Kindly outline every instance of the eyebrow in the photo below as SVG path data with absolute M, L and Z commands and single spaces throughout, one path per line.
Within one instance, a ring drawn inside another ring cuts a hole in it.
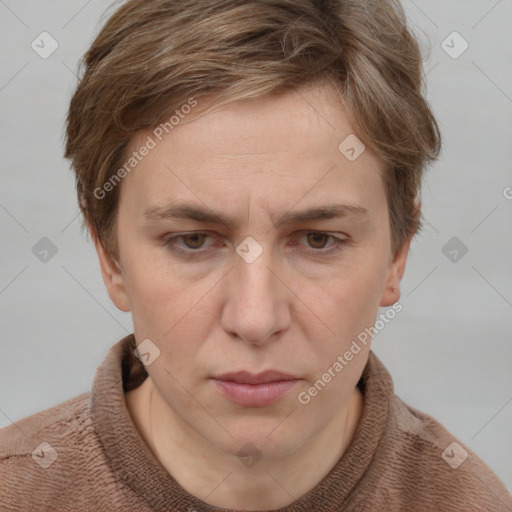
M 210 209 L 185 203 L 177 203 L 166 207 L 152 207 L 145 210 L 142 216 L 149 221 L 189 219 L 204 223 L 218 224 L 234 231 L 238 230 L 238 222 L 234 219 L 228 217 L 222 213 L 213 211 Z M 363 216 L 368 214 L 368 210 L 361 206 L 341 204 L 333 204 L 324 206 L 317 207 L 301 211 L 292 211 L 286 212 L 279 217 L 274 225 L 277 228 L 284 225 L 296 224 L 300 224 L 313 221 L 337 218 L 341 218 L 349 216 Z

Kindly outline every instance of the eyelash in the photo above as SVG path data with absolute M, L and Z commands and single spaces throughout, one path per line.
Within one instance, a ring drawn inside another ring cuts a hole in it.
M 171 237 L 164 237 L 164 246 L 168 248 L 172 251 L 182 256 L 190 259 L 201 255 L 209 251 L 207 249 L 184 249 L 174 244 L 176 240 L 195 235 L 204 235 L 208 236 L 208 233 L 202 232 L 192 232 L 173 236 Z M 313 234 L 326 235 L 336 241 L 332 245 L 330 249 L 319 249 L 315 250 L 310 249 L 305 252 L 315 256 L 327 256 L 342 249 L 345 244 L 346 246 L 347 240 L 345 239 L 341 239 L 327 233 L 318 231 L 308 231 L 303 233 L 305 235 L 309 235 Z

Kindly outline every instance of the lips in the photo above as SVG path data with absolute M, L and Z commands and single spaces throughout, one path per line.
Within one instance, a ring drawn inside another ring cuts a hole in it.
M 273 370 L 269 370 L 258 374 L 254 374 L 244 371 L 232 373 L 228 373 L 212 378 L 218 390 L 227 398 L 238 405 L 245 407 L 264 407 L 272 404 L 278 401 L 288 393 L 299 383 L 301 379 L 289 374 Z
M 274 370 L 269 370 L 256 374 L 251 374 L 250 372 L 244 371 L 223 374 L 214 378 L 221 381 L 230 381 L 242 384 L 263 384 L 271 382 L 297 380 L 295 376 Z

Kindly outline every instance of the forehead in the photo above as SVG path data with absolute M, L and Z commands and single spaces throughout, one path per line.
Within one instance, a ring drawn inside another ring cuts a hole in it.
M 222 199 L 220 206 L 227 208 L 226 198 L 234 204 L 242 195 L 247 200 L 258 197 L 262 201 L 275 202 L 282 198 L 289 202 L 303 200 L 305 207 L 309 198 L 330 203 L 334 193 L 340 200 L 345 195 L 348 202 L 369 201 L 372 195 L 382 195 L 384 164 L 367 149 L 362 150 L 341 100 L 335 90 L 330 86 L 317 84 L 277 95 L 234 102 L 206 114 L 183 116 L 179 123 L 158 132 L 153 129 L 137 134 L 128 147 L 127 156 L 141 148 L 151 138 L 153 147 L 125 179 L 128 190 L 121 195 L 129 194 L 132 201 L 144 203 L 144 208 L 162 206 L 162 202 L 186 195 L 197 200 L 202 197 L 212 201 Z M 347 157 L 347 144 L 357 151 L 355 160 Z M 198 106 L 209 106 L 206 101 Z

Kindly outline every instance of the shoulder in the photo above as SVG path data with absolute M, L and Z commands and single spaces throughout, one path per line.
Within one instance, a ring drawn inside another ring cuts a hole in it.
M 89 417 L 89 401 L 90 393 L 84 393 L 59 404 L 17 421 L 6 427 L 0 429 L 0 461 L 15 456 L 31 455 L 35 448 L 34 442 L 44 437 L 48 443 L 50 439 L 58 439 L 59 443 L 67 442 L 76 435 L 79 428 Z
M 512 497 L 504 485 L 486 464 L 462 442 L 457 439 L 439 422 L 432 417 L 407 405 L 395 395 L 390 403 L 386 430 L 374 460 L 373 469 L 377 474 L 376 479 L 379 483 L 377 493 L 381 493 L 383 502 L 388 504 L 390 510 L 405 509 L 414 509 L 444 511 L 462 510 L 483 511 L 512 511 Z
M 60 443 L 76 434 L 77 427 L 85 421 L 87 421 L 88 415 L 90 393 L 84 393 L 67 401 L 17 421 L 6 427 L 0 429 L 0 461 L 13 456 L 31 455 L 35 447 L 33 442 L 41 437 L 46 437 L 48 440 L 58 438 Z
M 73 495 L 72 504 L 77 505 L 86 499 L 87 486 L 94 483 L 94 478 L 88 483 L 92 474 L 108 480 L 108 465 L 90 416 L 90 393 L 84 393 L 60 404 L 17 421 L 6 427 L 0 429 L 0 480 L 2 484 L 0 506 L 2 510 L 20 510 L 21 503 L 25 509 L 52 510 L 59 509 L 63 502 L 63 497 Z

